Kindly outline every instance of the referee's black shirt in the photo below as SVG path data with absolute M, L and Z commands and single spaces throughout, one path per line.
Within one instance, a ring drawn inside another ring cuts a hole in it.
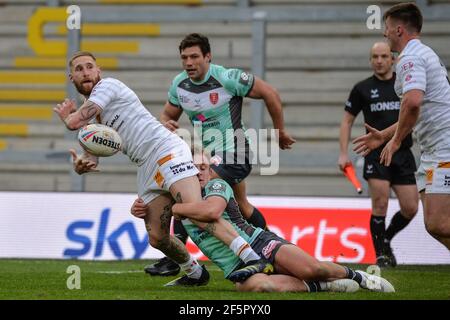
M 400 106 L 400 100 L 394 90 L 395 72 L 390 80 L 380 80 L 374 75 L 356 84 L 353 88 L 345 105 L 345 110 L 356 117 L 362 109 L 365 122 L 371 126 L 379 130 L 383 130 L 398 121 Z M 400 148 L 410 148 L 412 145 L 412 138 L 410 133 L 403 141 Z M 384 145 L 375 150 L 381 151 Z

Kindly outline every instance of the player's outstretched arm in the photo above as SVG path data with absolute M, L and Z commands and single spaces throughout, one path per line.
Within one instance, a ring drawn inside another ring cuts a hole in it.
M 385 129 L 381 131 L 369 126 L 366 122 L 365 126 L 368 132 L 367 134 L 357 137 L 351 142 L 356 145 L 353 149 L 356 153 L 361 155 L 366 156 L 373 150 L 379 147 L 393 136 L 397 127 L 397 123 L 396 123 Z
M 64 123 L 69 130 L 76 130 L 80 128 L 89 123 L 89 121 L 101 113 L 102 109 L 96 104 L 88 100 L 84 102 L 82 106 L 77 110 L 77 108 L 74 100 L 70 100 L 66 98 L 61 104 L 59 104 L 53 109 Z
M 74 171 L 80 175 L 84 173 L 91 172 L 98 172 L 100 171 L 96 168 L 98 164 L 98 157 L 96 157 L 86 152 L 85 151 L 83 155 L 78 155 L 74 149 L 70 149 L 69 152 L 70 152 L 72 156 L 73 164 Z
M 380 158 L 380 163 L 386 166 L 390 165 L 392 158 L 394 154 L 400 147 L 403 140 L 413 129 L 419 117 L 420 107 L 422 104 L 424 94 L 422 90 L 415 89 L 409 91 L 404 94 L 402 99 L 399 116 L 398 124 L 396 128 L 395 133 L 392 138 L 388 143 L 383 149 Z
M 195 220 L 202 222 L 211 222 L 215 221 L 219 219 L 223 213 L 227 205 L 226 201 L 223 197 L 219 196 L 211 196 L 204 200 L 199 202 L 189 203 L 177 203 L 173 205 L 172 210 L 174 217 L 179 218 L 187 218 Z
M 279 145 L 282 150 L 291 149 L 291 145 L 296 142 L 284 128 L 284 120 L 283 115 L 282 104 L 280 96 L 277 90 L 269 84 L 261 79 L 255 76 L 254 84 L 248 96 L 255 99 L 263 99 L 265 103 L 270 115 L 272 119 L 274 128 L 279 130 Z

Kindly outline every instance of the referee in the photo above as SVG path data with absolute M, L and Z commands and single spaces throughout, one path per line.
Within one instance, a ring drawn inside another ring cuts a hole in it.
M 363 178 L 367 180 L 372 203 L 372 214 L 370 220 L 370 228 L 377 260 L 377 265 L 381 267 L 395 267 L 397 263 L 390 244 L 393 237 L 400 231 L 407 226 L 416 214 L 418 207 L 418 195 L 414 173 L 416 169 L 415 159 L 410 149 L 412 145 L 412 138 L 410 133 L 402 142 L 401 147 L 394 155 L 392 164 L 388 167 L 381 165 L 379 159 L 384 145 L 372 151 L 365 157 Z M 352 126 L 357 115 L 362 111 L 365 123 L 376 129 L 381 130 L 387 128 L 398 121 L 400 106 L 400 101 L 394 90 L 395 74 L 392 70 L 394 59 L 387 44 L 383 42 L 378 42 L 373 45 L 370 54 L 370 63 L 374 72 L 372 76 L 356 84 L 353 88 L 345 105 L 345 110 L 340 129 L 340 153 L 338 164 L 341 171 L 350 161 L 348 155 L 348 147 Z M 400 210 L 395 213 L 388 228 L 384 227 L 391 187 L 399 200 Z

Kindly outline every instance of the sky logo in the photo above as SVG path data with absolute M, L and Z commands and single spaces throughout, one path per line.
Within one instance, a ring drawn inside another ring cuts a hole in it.
M 110 208 L 106 208 L 101 212 L 100 221 L 97 230 L 97 236 L 95 242 L 88 236 L 83 234 L 83 230 L 92 230 L 95 226 L 94 221 L 86 220 L 75 221 L 69 225 L 66 231 L 66 235 L 67 239 L 77 244 L 77 248 L 66 248 L 63 253 L 64 257 L 69 258 L 79 258 L 89 253 L 92 248 L 94 251 L 94 259 L 102 256 L 105 246 L 109 246 L 114 256 L 119 259 L 123 259 L 124 255 L 119 243 L 119 239 L 128 235 L 129 238 L 134 251 L 132 259 L 140 259 L 148 247 L 148 237 L 147 232 L 141 240 L 133 223 L 128 221 L 120 225 L 118 228 L 107 233 L 110 213 Z M 80 243 L 82 247 L 79 248 Z

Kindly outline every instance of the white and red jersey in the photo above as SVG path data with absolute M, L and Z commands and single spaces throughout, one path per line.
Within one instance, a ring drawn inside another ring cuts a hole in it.
M 103 109 L 97 121 L 113 128 L 120 134 L 123 142 L 123 147 L 122 151 L 134 162 L 140 165 L 147 159 L 154 154 L 162 144 L 174 142 L 172 139 L 181 139 L 164 127 L 145 107 L 134 92 L 119 80 L 112 78 L 106 78 L 99 81 L 93 89 L 88 99 Z
M 395 91 L 400 98 L 407 92 L 414 89 L 420 90 L 424 92 L 423 103 L 420 110 L 420 115 L 415 127 L 415 133 L 422 152 L 431 153 L 437 150 L 450 147 L 450 83 L 448 78 L 446 69 L 435 52 L 429 47 L 423 44 L 417 38 L 409 41 L 399 56 L 396 68 L 397 77 L 395 84 Z

